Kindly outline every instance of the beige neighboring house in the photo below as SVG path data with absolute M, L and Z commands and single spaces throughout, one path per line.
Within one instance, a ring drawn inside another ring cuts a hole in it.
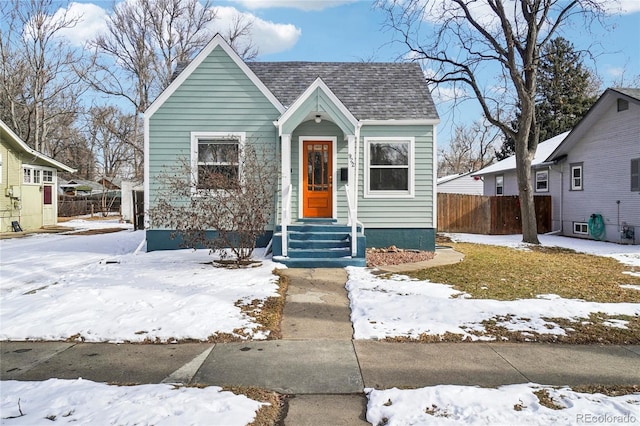
M 27 231 L 57 224 L 57 173 L 62 170 L 73 174 L 75 170 L 31 148 L 14 133 L 4 122 L 0 120 L 0 186 L 1 190 L 0 199 L 0 232 L 9 232 L 21 230 Z

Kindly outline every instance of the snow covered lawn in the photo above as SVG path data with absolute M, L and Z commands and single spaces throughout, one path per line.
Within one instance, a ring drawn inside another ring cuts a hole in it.
M 539 425 L 544 426 L 554 424 L 564 425 L 575 424 L 637 424 L 640 420 L 640 393 L 611 397 L 600 394 L 579 393 L 567 388 L 557 388 L 529 383 L 504 386 L 494 389 L 466 386 L 443 385 L 410 390 L 389 389 L 385 390 L 365 389 L 368 396 L 367 420 L 374 425 L 452 425 L 456 424 L 477 425 Z M 547 401 L 544 405 L 540 401 Z
M 0 381 L 0 411 L 2 415 L 2 424 L 11 425 L 24 425 L 47 424 L 58 421 L 83 425 L 204 425 L 211 424 L 243 426 L 253 421 L 257 412 L 264 403 L 258 402 L 241 395 L 236 395 L 215 386 L 204 388 L 180 387 L 164 384 L 129 386 L 119 386 L 103 384 L 81 379 L 75 380 L 52 379 L 42 382 Z
M 266 339 L 267 335 L 253 319 L 236 306 L 236 302 L 249 305 L 255 299 L 263 300 L 278 295 L 277 277 L 271 271 L 279 265 L 265 259 L 259 268 L 236 270 L 215 268 L 208 264 L 212 259 L 207 250 L 189 250 L 146 252 L 136 250 L 144 238 L 144 231 L 132 231 L 129 225 L 121 224 L 115 218 L 103 221 L 74 220 L 60 225 L 91 229 L 121 226 L 127 229 L 120 232 L 97 235 L 38 234 L 23 238 L 0 241 L 1 258 L 0 309 L 0 340 L 64 340 L 69 338 L 91 342 L 110 342 L 173 341 L 183 339 L 206 340 L 213 336 L 225 334 L 240 338 Z
M 474 299 L 465 294 L 455 290 L 449 285 L 411 279 L 405 276 L 397 275 L 387 279 L 376 276 L 370 269 L 348 268 L 349 280 L 347 284 L 351 306 L 351 316 L 354 327 L 354 338 L 362 339 L 408 338 L 412 339 L 435 340 L 450 338 L 453 333 L 457 338 L 475 340 L 492 340 L 503 337 L 492 334 L 491 329 L 502 328 L 533 340 L 539 335 L 554 336 L 565 336 L 567 326 L 554 322 L 551 318 L 573 321 L 589 318 L 591 314 L 602 313 L 612 316 L 636 317 L 640 315 L 640 303 L 597 303 L 574 299 L 565 299 L 553 294 L 541 295 L 534 299 L 503 301 L 488 299 Z M 640 251 L 638 246 L 629 246 L 559 237 L 541 236 L 543 245 L 564 247 L 592 254 L 612 257 L 631 266 L 640 266 Z M 493 236 L 462 234 L 453 234 L 452 240 L 525 248 L 520 242 L 522 236 Z M 625 329 L 629 321 L 623 318 L 605 321 L 605 326 Z

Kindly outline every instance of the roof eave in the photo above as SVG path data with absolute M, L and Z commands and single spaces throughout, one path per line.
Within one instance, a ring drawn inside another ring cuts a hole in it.
M 0 126 L 4 131 L 8 133 L 11 139 L 26 153 L 33 156 L 38 159 L 48 164 L 52 167 L 57 169 L 71 173 L 75 173 L 77 170 L 70 167 L 39 152 L 35 150 L 30 147 L 17 135 L 0 119 Z

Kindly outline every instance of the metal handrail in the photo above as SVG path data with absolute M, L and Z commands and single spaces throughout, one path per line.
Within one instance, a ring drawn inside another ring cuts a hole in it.
M 290 222 L 291 200 L 292 186 L 291 184 L 286 187 L 286 191 L 283 191 L 282 204 L 282 222 L 281 226 L 282 240 L 282 256 L 287 257 L 288 255 L 288 237 L 287 226 Z
M 351 225 L 351 236 L 352 234 L 351 243 L 351 256 L 353 257 L 357 256 L 357 225 L 360 224 L 363 234 L 364 232 L 364 224 L 357 220 L 357 213 L 356 208 L 352 200 L 350 195 L 349 186 L 345 184 L 345 189 L 348 206 L 349 222 Z

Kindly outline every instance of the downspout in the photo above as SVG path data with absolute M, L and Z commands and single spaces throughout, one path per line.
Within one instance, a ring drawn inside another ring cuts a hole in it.
M 360 136 L 362 124 L 362 121 L 359 120 L 356 124 L 355 133 L 355 144 L 356 158 L 354 182 L 354 203 L 356 214 L 356 218 L 354 218 L 357 222 L 358 202 L 358 196 L 359 184 L 358 180 L 359 174 L 359 170 L 360 148 L 359 150 L 360 142 Z

